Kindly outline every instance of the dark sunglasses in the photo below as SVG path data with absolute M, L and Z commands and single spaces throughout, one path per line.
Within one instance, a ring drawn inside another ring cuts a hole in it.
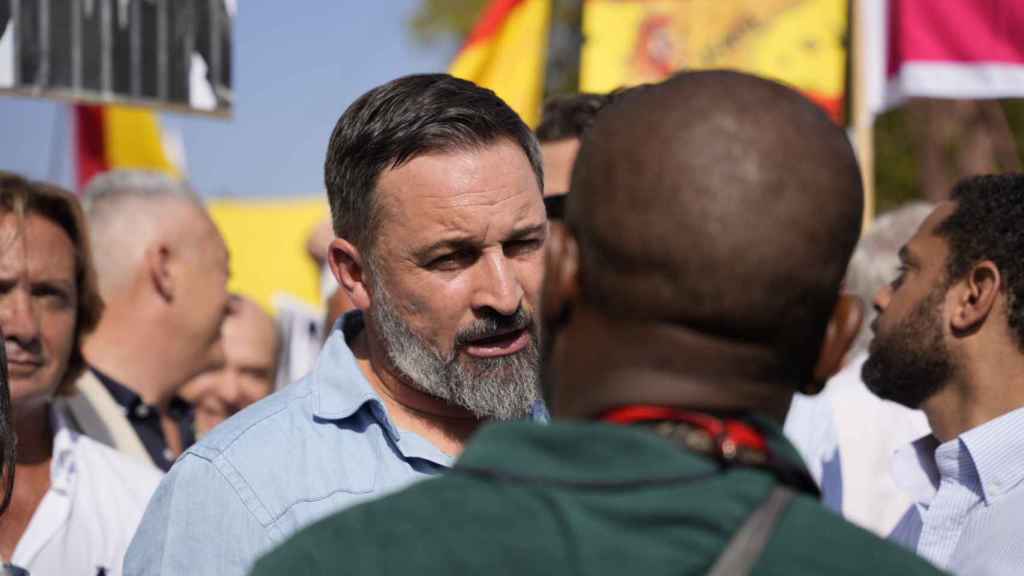
M 551 220 L 564 220 L 565 212 L 565 201 L 568 194 L 561 194 L 544 197 L 544 202 L 548 219 Z

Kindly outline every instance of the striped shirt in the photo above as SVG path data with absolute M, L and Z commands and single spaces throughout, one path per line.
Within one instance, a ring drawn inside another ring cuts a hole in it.
M 896 452 L 893 473 L 896 483 L 909 494 L 914 502 L 888 538 L 915 551 L 938 566 L 957 574 L 1012 575 L 1024 574 L 1024 547 L 1020 537 L 1024 507 L 1024 488 L 1019 487 L 1024 477 L 1024 408 L 1020 408 L 964 433 L 955 439 L 942 444 L 932 435 L 927 436 Z

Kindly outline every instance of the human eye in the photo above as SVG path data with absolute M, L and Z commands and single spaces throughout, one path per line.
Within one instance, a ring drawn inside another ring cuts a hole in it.
M 538 237 L 529 237 L 510 241 L 506 243 L 504 249 L 507 256 L 512 257 L 529 254 L 535 252 L 540 249 L 543 243 L 542 239 Z
M 475 258 L 474 252 L 466 249 L 461 249 L 444 253 L 432 259 L 427 265 L 428 269 L 440 271 L 455 271 L 469 266 Z
M 905 279 L 905 276 L 909 269 L 909 267 L 905 264 L 900 264 L 896 270 L 896 275 L 890 283 L 891 288 L 895 290 L 901 287 Z
M 62 308 L 68 306 L 71 300 L 69 292 L 63 288 L 55 285 L 44 284 L 32 287 L 32 296 L 39 299 L 56 308 Z

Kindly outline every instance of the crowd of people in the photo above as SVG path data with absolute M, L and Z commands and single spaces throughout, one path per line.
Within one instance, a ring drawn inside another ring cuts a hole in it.
M 535 133 L 493 92 L 441 73 L 403 77 L 372 89 L 344 110 L 330 137 L 324 175 L 332 221 L 309 244 L 336 283 L 322 349 L 308 376 L 273 391 L 284 344 L 272 318 L 255 301 L 227 291 L 231 256 L 202 202 L 187 183 L 144 170 L 114 171 L 95 177 L 80 195 L 0 172 L 0 473 L 0 553 L 8 574 L 110 576 L 332 574 L 619 574 L 1017 574 L 1024 570 L 1024 549 L 1016 545 L 1015 513 L 1024 507 L 1024 461 L 1024 279 L 1024 174 L 980 175 L 959 182 L 946 203 L 910 205 L 881 218 L 862 236 L 863 189 L 858 165 L 844 131 L 804 97 L 784 85 L 736 72 L 704 70 L 605 95 L 583 94 L 552 99 Z

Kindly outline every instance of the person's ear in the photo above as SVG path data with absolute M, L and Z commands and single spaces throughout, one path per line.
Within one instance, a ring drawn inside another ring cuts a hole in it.
M 951 328 L 955 334 L 967 334 L 980 329 L 994 307 L 1002 286 L 1001 275 L 995 264 L 991 261 L 986 260 L 975 265 L 965 279 L 954 286 L 954 307 L 950 321 Z
M 812 381 L 801 392 L 811 395 L 819 393 L 823 389 L 830 378 L 842 368 L 844 358 L 852 345 L 858 334 L 864 318 L 864 306 L 860 299 L 850 294 L 841 294 L 835 306 L 828 324 L 816 365 L 813 372 Z
M 147 278 L 154 290 L 164 301 L 169 302 L 174 299 L 177 287 L 171 265 L 172 254 L 169 245 L 160 243 L 152 246 L 145 251 L 143 256 Z
M 553 327 L 563 321 L 572 304 L 578 298 L 579 288 L 579 262 L 578 247 L 575 237 L 563 222 L 551 221 L 549 228 L 549 234 L 545 248 L 545 276 L 541 307 L 544 321 Z
M 335 277 L 339 284 L 340 289 L 344 290 L 353 304 L 357 309 L 364 310 L 368 309 L 370 305 L 370 296 L 367 287 L 368 280 L 363 256 L 359 249 L 345 239 L 335 238 L 330 244 L 328 249 L 327 260 Z

